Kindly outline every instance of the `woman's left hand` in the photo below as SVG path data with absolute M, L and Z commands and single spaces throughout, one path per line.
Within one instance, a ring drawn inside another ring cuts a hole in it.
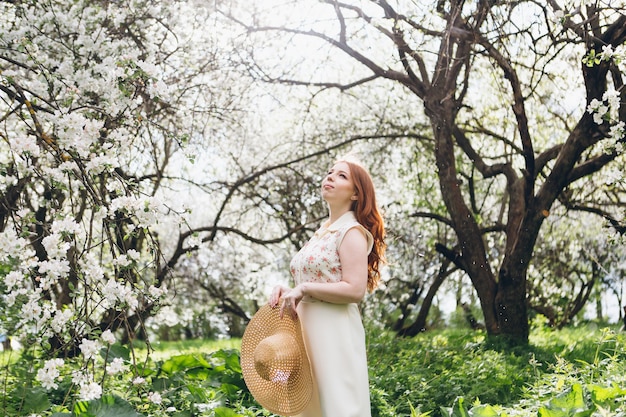
M 282 296 L 282 301 L 280 305 L 280 317 L 282 318 L 285 313 L 289 313 L 294 320 L 297 318 L 297 306 L 304 296 L 302 287 L 299 285 L 286 292 Z

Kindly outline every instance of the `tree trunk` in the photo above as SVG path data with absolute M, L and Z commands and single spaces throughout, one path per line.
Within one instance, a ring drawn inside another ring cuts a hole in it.
M 416 319 L 410 326 L 403 328 L 398 331 L 398 335 L 405 336 L 414 336 L 426 329 L 427 318 L 434 298 L 438 290 L 443 283 L 450 272 L 447 267 L 450 262 L 444 262 L 444 264 L 435 278 L 426 295 L 422 303 Z
M 432 101 L 425 102 L 427 114 L 432 122 L 435 139 L 435 152 L 439 181 L 442 197 L 452 220 L 454 230 L 458 239 L 458 250 L 447 250 L 439 246 L 437 250 L 442 253 L 469 276 L 478 294 L 485 321 L 485 327 L 489 335 L 499 334 L 503 329 L 499 322 L 494 305 L 496 293 L 496 281 L 487 259 L 485 246 L 480 229 L 473 214 L 466 203 L 460 186 L 461 182 L 457 175 L 454 147 L 452 122 L 456 113 L 454 103 L 450 100 L 440 100 L 435 94 Z
M 520 263 L 516 264 L 507 258 L 500 269 L 499 280 L 493 306 L 496 312 L 497 324 L 497 331 L 488 333 L 489 340 L 493 341 L 500 339 L 508 343 L 516 345 L 524 345 L 528 343 L 529 329 L 527 310 L 526 291 L 526 276 L 527 266 Z

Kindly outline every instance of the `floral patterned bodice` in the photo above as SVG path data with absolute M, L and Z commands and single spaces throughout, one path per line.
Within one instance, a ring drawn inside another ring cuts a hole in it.
M 373 240 L 371 233 L 357 222 L 354 212 L 350 211 L 343 215 L 332 224 L 328 221 L 317 230 L 314 235 L 291 260 L 290 269 L 296 285 L 305 282 L 339 282 L 342 277 L 342 272 L 338 250 L 347 231 L 355 227 L 361 228 L 368 240 L 368 252 L 372 250 Z

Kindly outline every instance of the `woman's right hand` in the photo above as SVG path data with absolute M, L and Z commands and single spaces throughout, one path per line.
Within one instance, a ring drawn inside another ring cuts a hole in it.
M 288 287 L 284 287 L 284 286 L 279 285 L 274 287 L 270 296 L 269 303 L 270 307 L 274 308 L 278 307 L 279 303 L 280 300 L 284 293 L 288 292 L 290 290 Z

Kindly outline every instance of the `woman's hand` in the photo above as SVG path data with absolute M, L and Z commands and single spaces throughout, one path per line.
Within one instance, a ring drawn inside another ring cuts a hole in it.
M 279 302 L 284 293 L 290 291 L 290 288 L 278 285 L 274 287 L 270 296 L 269 303 L 270 307 L 274 308 L 278 307 Z
M 282 291 L 282 301 L 280 304 L 280 317 L 282 318 L 286 312 L 295 320 L 297 317 L 297 307 L 299 303 L 302 299 L 304 295 L 302 286 L 299 285 L 292 289 L 287 289 L 286 291 Z

